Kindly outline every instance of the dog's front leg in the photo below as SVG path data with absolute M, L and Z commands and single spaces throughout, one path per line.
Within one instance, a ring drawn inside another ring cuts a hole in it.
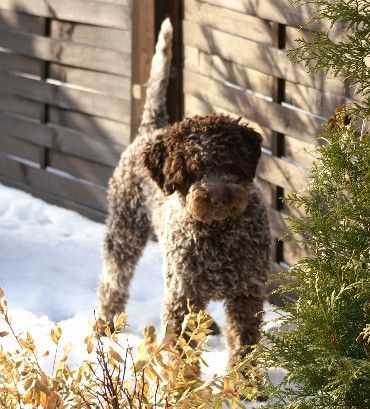
M 167 333 L 171 333 L 178 337 L 181 333 L 182 325 L 186 314 L 188 313 L 188 307 L 189 303 L 193 307 L 195 312 L 205 309 L 205 303 L 198 297 L 186 289 L 179 279 L 173 278 L 171 280 L 167 280 L 165 291 L 165 299 L 162 320 Z
M 265 299 L 265 291 L 264 284 L 260 286 L 255 286 L 252 291 L 246 294 L 238 294 L 232 295 L 226 299 L 225 303 L 226 317 L 226 328 L 225 332 L 229 355 L 228 367 L 231 368 L 245 357 L 250 350 L 250 346 L 258 343 L 260 339 L 260 326 L 262 319 L 263 303 Z

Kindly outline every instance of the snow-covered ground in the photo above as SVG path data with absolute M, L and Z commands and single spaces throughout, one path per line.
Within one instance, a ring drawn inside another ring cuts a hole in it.
M 89 323 L 93 318 L 93 312 L 97 302 L 96 291 L 102 264 L 101 257 L 101 246 L 105 229 L 104 225 L 89 220 L 74 212 L 50 205 L 21 191 L 0 185 L 0 287 L 4 287 L 15 329 L 19 331 L 30 331 L 35 338 L 41 352 L 49 349 L 52 345 L 46 338 L 54 322 L 58 322 L 63 331 L 63 344 L 71 343 L 74 347 L 70 355 L 71 364 L 77 364 L 85 354 L 84 337 L 88 334 Z M 146 325 L 153 324 L 160 330 L 160 314 L 163 296 L 162 261 L 158 243 L 149 242 L 138 267 L 130 288 L 130 298 L 127 310 L 129 321 L 128 331 L 125 335 L 129 344 L 134 347 L 139 342 L 143 329 Z M 222 337 L 211 337 L 205 359 L 209 364 L 205 376 L 215 373 L 223 373 L 226 361 L 226 352 Z M 211 314 L 222 327 L 223 313 L 221 303 L 212 303 L 208 309 Z M 267 312 L 264 319 L 269 320 L 275 314 Z M 1 338 L 0 344 L 6 342 L 6 338 Z

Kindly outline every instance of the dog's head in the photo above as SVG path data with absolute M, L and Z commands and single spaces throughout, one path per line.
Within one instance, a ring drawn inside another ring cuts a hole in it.
M 144 152 L 144 163 L 151 176 L 166 195 L 178 192 L 181 201 L 191 216 L 198 221 L 207 222 L 224 219 L 229 216 L 237 217 L 241 215 L 247 207 L 249 198 L 249 187 L 255 175 L 257 163 L 261 153 L 261 136 L 252 129 L 225 115 L 213 114 L 205 116 L 195 116 L 169 126 L 148 145 Z

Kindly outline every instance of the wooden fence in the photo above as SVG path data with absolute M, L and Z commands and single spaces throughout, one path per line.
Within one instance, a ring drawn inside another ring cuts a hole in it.
M 307 34 L 307 30 L 298 31 L 298 27 L 309 19 L 311 5 L 295 10 L 288 0 L 134 0 L 79 0 L 0 0 L 0 181 L 20 187 L 53 202 L 76 210 L 95 219 L 103 220 L 106 210 L 105 185 L 120 154 L 135 133 L 144 99 L 145 88 L 156 32 L 165 15 L 169 13 L 175 26 L 174 64 L 169 91 L 169 105 L 173 120 L 181 117 L 183 100 L 185 115 L 218 111 L 244 118 L 264 136 L 264 151 L 258 169 L 258 178 L 269 205 L 274 245 L 274 258 L 276 265 L 293 264 L 305 251 L 291 244 L 287 238 L 281 239 L 285 229 L 284 215 L 299 215 L 298 211 L 285 203 L 282 198 L 304 186 L 307 180 L 306 168 L 312 160 L 313 137 L 333 108 L 354 98 L 353 92 L 346 82 L 325 76 L 308 74 L 304 67 L 292 63 L 286 56 L 286 50 L 292 47 L 297 36 Z M 340 35 L 340 27 L 333 27 L 333 35 Z M 311 27 L 317 30 L 321 23 Z
M 17 186 L 53 202 L 76 210 L 92 218 L 102 220 L 106 210 L 105 186 L 121 152 L 130 140 L 131 90 L 131 0 L 0 0 L 0 181 Z
M 307 21 L 312 10 L 309 5 L 302 9 L 294 9 L 288 0 L 184 0 L 183 38 L 184 42 L 184 93 L 185 115 L 215 111 L 225 112 L 237 117 L 243 117 L 264 136 L 263 153 L 258 169 L 258 178 L 269 206 L 274 246 L 274 259 L 277 270 L 285 264 L 292 264 L 304 254 L 305 250 L 291 243 L 288 237 L 284 237 L 286 215 L 300 215 L 297 210 L 287 205 L 283 200 L 288 194 L 302 188 L 307 181 L 306 167 L 312 162 L 313 138 L 320 128 L 324 118 L 329 116 L 333 109 L 353 98 L 353 92 L 344 81 L 320 75 L 308 74 L 303 66 L 293 64 L 286 56 L 286 50 L 294 46 L 294 38 L 307 34 L 307 30 L 298 33 L 298 27 Z M 339 36 L 341 27 L 334 28 Z M 321 25 L 317 24 L 311 28 L 316 29 Z

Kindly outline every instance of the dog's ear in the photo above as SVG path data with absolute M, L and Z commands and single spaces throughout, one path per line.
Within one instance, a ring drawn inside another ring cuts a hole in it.
M 164 143 L 163 138 L 160 134 L 155 141 L 148 143 L 143 153 L 143 160 L 144 166 L 148 169 L 149 173 L 153 180 L 157 183 L 159 187 L 163 190 L 165 182 L 165 178 L 163 170 L 166 159 L 168 155 L 165 144 Z
M 156 140 L 153 142 L 148 144 L 143 153 L 144 163 L 152 178 L 166 195 L 170 195 L 177 190 L 181 193 L 186 193 L 188 187 L 186 183 L 188 179 L 186 169 L 186 165 L 179 144 L 174 143 L 170 135 L 162 134 L 157 136 Z M 167 143 L 164 142 L 166 139 Z
M 250 128 L 246 126 L 242 126 L 242 134 L 244 149 L 242 148 L 240 152 L 244 157 L 244 164 L 245 172 L 251 181 L 255 176 L 257 164 L 259 159 L 261 155 L 261 150 L 262 136 L 257 132 Z

